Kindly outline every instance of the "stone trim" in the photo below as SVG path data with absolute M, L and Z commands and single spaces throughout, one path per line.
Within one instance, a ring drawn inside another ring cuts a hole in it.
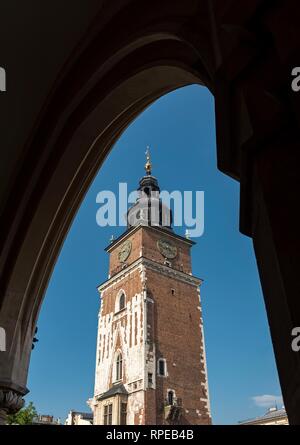
M 101 292 L 110 286 L 118 281 L 127 277 L 129 273 L 135 271 L 138 267 L 142 265 L 149 269 L 160 273 L 168 277 L 174 278 L 187 284 L 193 285 L 197 287 L 201 285 L 202 281 L 201 279 L 165 265 L 146 258 L 144 257 L 140 257 L 124 270 L 122 270 L 106 281 L 98 286 L 98 291 Z
M 149 259 L 143 258 L 143 265 L 144 265 L 149 269 L 159 273 L 168 277 L 174 278 L 187 284 L 193 285 L 196 287 L 200 286 L 202 282 L 202 280 L 192 275 L 190 275 L 178 270 L 160 263 L 155 262 Z
M 116 247 L 120 245 L 123 242 L 129 237 L 141 228 L 145 229 L 146 230 L 155 231 L 178 240 L 182 241 L 187 244 L 191 246 L 197 243 L 195 243 L 195 242 L 190 239 L 183 237 L 180 235 L 171 230 L 161 227 L 152 226 L 148 225 L 138 224 L 137 226 L 133 226 L 121 235 L 120 237 L 113 241 L 110 245 L 105 248 L 105 251 L 109 253 Z

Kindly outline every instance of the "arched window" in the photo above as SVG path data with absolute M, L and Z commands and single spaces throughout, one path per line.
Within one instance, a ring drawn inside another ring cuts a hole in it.
M 118 353 L 116 359 L 116 380 L 121 380 L 122 378 L 122 354 L 120 353 Z
M 126 305 L 126 295 L 123 289 L 120 289 L 118 293 L 116 294 L 115 299 L 115 307 L 114 311 L 116 315 L 117 314 L 121 311 L 125 309 Z
M 119 309 L 120 311 L 125 308 L 125 295 L 126 294 L 122 293 L 119 298 Z
M 168 405 L 173 405 L 174 403 L 174 392 L 170 390 L 169 392 L 168 390 L 168 395 L 167 399 L 168 401 Z

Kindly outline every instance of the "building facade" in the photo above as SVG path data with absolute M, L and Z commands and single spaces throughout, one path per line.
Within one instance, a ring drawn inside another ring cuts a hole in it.
M 78 426 L 85 425 L 92 425 L 93 423 L 93 414 L 91 413 L 80 412 L 72 410 L 68 413 L 68 416 L 65 422 L 65 425 L 80 425 Z
M 57 418 L 53 417 L 55 416 L 42 414 L 43 415 L 38 415 L 33 419 L 32 424 L 35 425 L 61 425 L 61 423 L 60 418 Z
M 251 419 L 239 422 L 240 425 L 289 425 L 287 414 L 285 408 L 283 407 L 279 409 L 276 407 L 271 407 L 264 415 Z
M 106 249 L 109 255 L 109 272 L 108 279 L 98 287 L 101 297 L 101 305 L 99 316 L 94 397 L 88 401 L 94 415 L 94 424 L 132 425 L 157 424 L 210 424 L 211 422 L 202 316 L 200 298 L 200 279 L 192 275 L 191 251 L 194 241 L 175 234 L 172 228 L 172 215 L 170 210 L 163 206 L 158 196 L 159 188 L 157 181 L 151 174 L 151 164 L 148 156 L 146 167 L 146 175 L 140 180 L 139 197 L 136 203 L 127 213 L 128 228 L 119 238 L 112 242 Z M 155 206 L 157 219 L 153 220 L 151 211 Z

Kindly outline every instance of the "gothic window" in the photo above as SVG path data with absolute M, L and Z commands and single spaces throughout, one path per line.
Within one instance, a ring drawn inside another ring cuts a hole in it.
M 121 380 L 122 378 L 122 354 L 120 353 L 118 353 L 116 359 L 116 380 Z
M 120 424 L 122 425 L 126 425 L 127 423 L 127 404 L 126 402 L 122 402 L 121 405 L 120 420 Z
M 122 293 L 119 298 L 119 309 L 120 311 L 125 308 L 125 295 L 126 294 Z
M 166 360 L 162 358 L 158 360 L 158 374 L 161 376 L 166 376 Z
M 104 406 L 104 413 L 103 424 L 106 425 L 112 425 L 112 404 L 109 404 Z
M 173 405 L 174 403 L 174 393 L 171 389 L 169 392 L 168 390 L 168 395 L 167 399 L 168 401 L 168 405 Z

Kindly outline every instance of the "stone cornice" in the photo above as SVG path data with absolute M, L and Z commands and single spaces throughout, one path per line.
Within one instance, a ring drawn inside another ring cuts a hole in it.
M 107 247 L 105 249 L 108 253 L 123 242 L 134 233 L 140 229 L 141 229 L 158 232 L 163 235 L 166 236 L 173 238 L 191 246 L 197 243 L 195 243 L 195 242 L 190 239 L 183 237 L 168 229 L 162 227 L 150 226 L 139 224 L 139 225 L 131 227 L 132 228 L 128 229 L 120 236 L 115 240 Z
M 106 281 L 98 286 L 98 291 L 101 292 L 130 273 L 137 269 L 141 266 L 143 266 L 149 269 L 167 276 L 197 287 L 201 285 L 203 280 L 194 276 L 157 262 L 144 257 L 140 257 L 135 261 L 127 267 L 123 269 L 110 278 Z
M 196 286 L 200 286 L 202 282 L 203 281 L 199 278 L 194 276 L 178 270 L 160 263 L 154 261 L 149 259 L 143 258 L 143 262 L 142 262 L 147 268 L 160 273 L 168 277 L 174 278 L 183 282 Z
M 99 285 L 97 288 L 99 292 L 101 292 L 107 287 L 113 284 L 117 281 L 124 277 L 136 269 L 141 265 L 142 261 L 142 256 L 135 261 L 129 265 L 129 266 L 122 269 L 107 280 Z

